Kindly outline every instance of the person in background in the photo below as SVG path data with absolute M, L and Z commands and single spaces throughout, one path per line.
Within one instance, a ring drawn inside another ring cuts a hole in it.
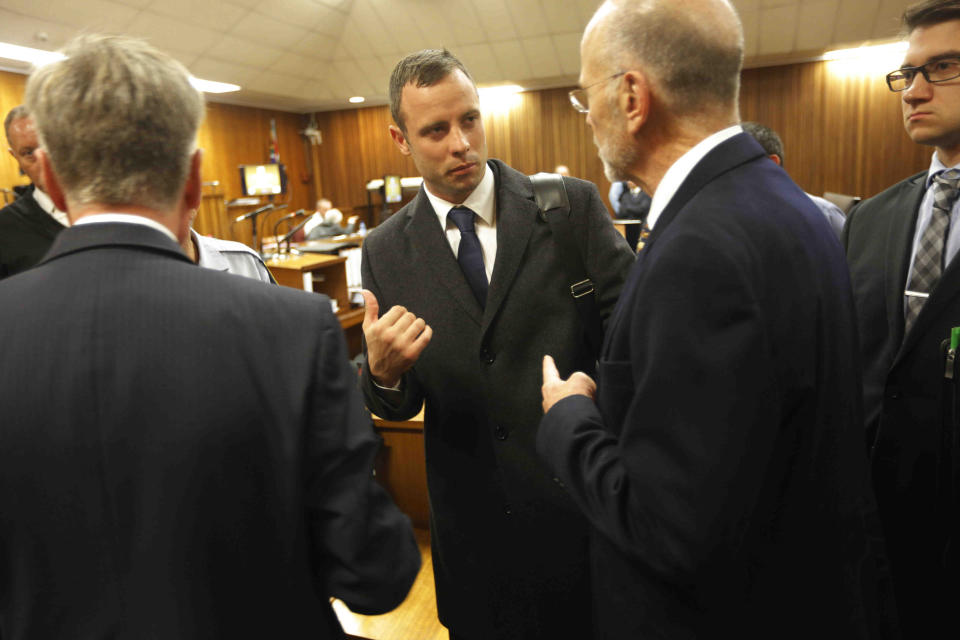
M 591 558 L 597 638 L 836 638 L 872 640 L 889 634 L 889 588 L 863 445 L 854 309 L 842 250 L 813 203 L 739 126 L 738 97 L 744 37 L 737 14 L 726 0 L 610 0 L 595 12 L 581 42 L 580 88 L 570 93 L 576 109 L 585 112 L 609 180 L 632 180 L 653 195 L 648 221 L 651 232 L 625 285 L 607 330 L 596 381 L 579 371 L 563 379 L 549 355 L 543 361 L 543 416 L 537 437 L 538 451 L 592 525 Z
M 960 182 L 960 1 L 938 0 L 909 6 L 901 18 L 908 45 L 901 66 L 886 75 L 887 85 L 899 100 L 906 133 L 915 143 L 932 148 L 929 168 L 900 182 L 851 209 L 843 235 L 858 314 L 860 352 L 864 369 L 865 438 L 872 458 L 872 475 L 887 541 L 904 638 L 960 637 L 960 623 L 954 607 L 960 594 L 960 455 L 957 448 L 958 384 L 948 351 L 952 331 L 960 324 L 960 236 L 958 186 Z
M 778 134 L 770 128 L 755 122 L 743 122 L 742 126 L 745 132 L 751 135 L 761 146 L 773 162 L 782 167 L 784 166 L 783 144 Z M 834 204 L 823 198 L 807 193 L 807 195 L 820 210 L 838 238 L 842 235 L 843 228 L 846 219 L 842 210 Z
M 302 230 L 305 238 L 310 238 L 313 231 L 318 228 L 323 229 L 313 236 L 315 237 L 323 237 L 341 234 L 339 225 L 343 218 L 342 212 L 338 209 L 332 207 L 332 202 L 326 198 L 320 198 L 316 204 L 316 209 L 314 213 L 304 225 Z
M 624 225 L 624 235 L 629 245 L 636 250 L 638 249 L 644 222 L 650 209 L 651 199 L 642 189 L 631 181 L 614 181 L 609 192 L 608 198 L 614 211 L 614 217 L 619 220 L 640 220 L 641 224 Z
M 7 639 L 92 638 L 257 638 L 336 639 L 344 636 L 329 601 L 335 596 L 359 613 L 384 613 L 401 603 L 417 575 L 421 560 L 411 526 L 372 475 L 379 444 L 349 363 L 342 331 L 327 298 L 196 267 L 180 250 L 201 197 L 201 152 L 195 145 L 205 105 L 183 65 L 139 40 L 115 36 L 86 36 L 68 45 L 61 60 L 38 68 L 27 81 L 25 102 L 35 118 L 42 147 L 37 157 L 49 196 L 72 220 L 38 266 L 0 282 L 0 514 L 0 633 Z
M 17 199 L 0 210 L 0 279 L 33 267 L 44 256 L 59 233 L 70 224 L 66 213 L 56 208 L 44 189 L 43 177 L 36 159 L 36 151 L 39 147 L 35 124 L 26 107 L 21 105 L 14 108 L 7 114 L 4 123 L 9 152 L 16 161 L 21 173 L 29 177 L 31 184 L 24 187 L 15 187 Z
M 362 247 L 362 276 L 367 313 L 363 322 L 367 357 L 361 381 L 369 408 L 384 419 L 401 420 L 417 415 L 423 405 L 434 570 L 439 618 L 454 640 L 550 640 L 588 637 L 591 629 L 585 524 L 564 492 L 536 456 L 533 437 L 540 412 L 538 402 L 540 357 L 547 351 L 557 353 L 561 368 L 591 368 L 597 355 L 589 346 L 562 263 L 580 256 L 563 256 L 549 226 L 540 219 L 530 178 L 497 160 L 488 159 L 477 88 L 463 64 L 447 50 L 426 50 L 406 56 L 392 71 L 390 90 L 393 140 L 402 155 L 410 157 L 425 180 L 415 199 L 369 233 Z M 594 184 L 573 178 L 562 178 L 570 201 L 570 220 L 601 317 L 608 317 L 634 256 L 615 230 Z

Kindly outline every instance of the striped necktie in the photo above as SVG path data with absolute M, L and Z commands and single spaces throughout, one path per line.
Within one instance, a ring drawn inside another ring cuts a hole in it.
M 951 209 L 957 197 L 960 184 L 960 170 L 951 169 L 934 176 L 933 203 L 932 216 L 920 239 L 911 272 L 906 300 L 905 317 L 905 335 L 910 331 L 928 297 L 932 293 L 940 279 L 944 265 L 944 250 L 949 229 Z

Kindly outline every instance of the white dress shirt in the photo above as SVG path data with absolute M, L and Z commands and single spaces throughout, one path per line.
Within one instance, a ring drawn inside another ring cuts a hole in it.
M 179 246 L 179 242 L 171 230 L 158 222 L 142 216 L 128 214 L 110 213 L 101 213 L 88 215 L 81 218 L 74 223 L 74 226 L 79 226 L 85 224 L 108 223 L 115 223 L 138 224 L 149 227 L 161 232 L 168 237 Z
M 65 227 L 70 227 L 70 222 L 66 213 L 57 209 L 51 198 L 43 191 L 35 186 L 32 195 L 35 200 L 40 207 L 58 222 Z
M 742 132 L 742 127 L 738 124 L 719 131 L 702 140 L 674 162 L 664 175 L 653 196 L 649 213 L 646 221 L 649 229 L 653 229 L 659 217 L 683 182 L 695 167 L 710 151 L 723 142 L 737 134 Z
M 448 213 L 455 205 L 470 208 L 477 216 L 475 220 L 475 228 L 482 250 L 485 270 L 488 282 L 491 280 L 497 249 L 496 224 L 496 193 L 493 170 L 487 165 L 480 183 L 461 205 L 451 203 L 431 193 L 426 183 L 422 184 L 428 199 L 432 205 L 453 252 L 457 257 L 461 233 L 452 220 L 448 220 Z

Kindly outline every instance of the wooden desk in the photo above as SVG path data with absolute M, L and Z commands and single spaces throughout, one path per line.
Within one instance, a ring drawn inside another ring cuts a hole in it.
M 398 422 L 385 420 L 373 415 L 374 427 L 385 441 L 376 464 L 376 474 L 378 479 L 391 495 L 400 509 L 409 516 L 416 528 L 429 529 L 429 506 L 426 477 L 423 432 L 423 410 L 411 420 Z
M 323 293 L 336 302 L 338 319 L 344 331 L 348 347 L 348 352 L 351 358 L 360 353 L 362 336 L 361 325 L 364 315 L 364 307 L 351 308 L 348 289 L 346 270 L 346 258 L 322 254 L 308 254 L 280 260 L 274 259 L 265 263 L 280 285 L 311 292 Z

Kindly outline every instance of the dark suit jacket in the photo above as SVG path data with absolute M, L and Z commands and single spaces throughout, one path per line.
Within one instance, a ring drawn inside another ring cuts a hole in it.
M 594 368 L 564 272 L 563 261 L 548 225 L 539 218 L 529 178 L 492 159 L 497 193 L 497 253 L 485 310 L 475 300 L 423 190 L 405 207 L 369 234 L 363 245 L 363 284 L 377 296 L 382 312 L 401 304 L 431 325 L 434 336 L 412 371 L 403 377 L 404 395 L 396 404 L 383 403 L 366 372 L 363 380 L 370 409 L 385 418 L 410 418 L 426 401 L 424 426 L 438 607 L 441 621 L 461 636 L 486 640 L 580 638 L 589 632 L 586 526 L 572 503 L 535 455 L 534 436 L 540 413 L 541 358 L 553 353 L 563 371 Z M 612 309 L 633 255 L 613 226 L 594 185 L 577 179 L 564 179 L 571 203 L 571 220 L 586 256 L 586 268 L 600 291 L 599 306 L 605 318 Z
M 193 266 L 173 241 L 142 225 L 100 223 L 65 229 L 41 265 L 0 283 L 0 515 L 0 634 L 5 640 L 65 638 L 85 639 L 202 638 L 343 638 L 327 598 L 335 595 L 360 612 L 384 612 L 402 601 L 420 565 L 411 526 L 370 475 L 378 443 L 348 362 L 342 332 L 325 298 Z
M 581 395 L 559 401 L 542 419 L 537 446 L 594 526 L 592 553 L 599 638 L 880 638 L 875 597 L 879 569 L 865 519 L 872 514 L 872 535 L 877 531 L 860 428 L 860 384 L 852 303 L 841 245 L 816 207 L 747 134 L 740 134 L 715 147 L 690 173 L 659 218 L 628 279 L 610 325 L 600 361 L 596 403 Z
M 65 227 L 58 222 L 40 207 L 32 195 L 35 185 L 29 185 L 15 201 L 0 210 L 0 279 L 25 270 L 35 265 L 46 254 L 56 237 Z
M 955 381 L 945 379 L 945 353 L 940 344 L 949 337 L 951 328 L 960 325 L 960 261 L 954 259 L 943 274 L 908 335 L 904 336 L 904 295 L 918 210 L 924 194 L 925 172 L 906 179 L 856 207 L 848 216 L 844 236 L 859 321 L 860 344 L 864 365 L 864 388 L 867 437 L 871 452 L 873 476 L 889 552 L 904 633 L 909 637 L 933 637 L 943 623 L 956 628 L 955 603 L 960 596 L 959 569 L 955 554 L 945 554 L 949 542 L 958 543 L 956 520 L 960 505 L 950 489 L 950 447 L 941 445 L 945 430 L 956 426 L 941 418 L 946 406 L 956 406 Z

